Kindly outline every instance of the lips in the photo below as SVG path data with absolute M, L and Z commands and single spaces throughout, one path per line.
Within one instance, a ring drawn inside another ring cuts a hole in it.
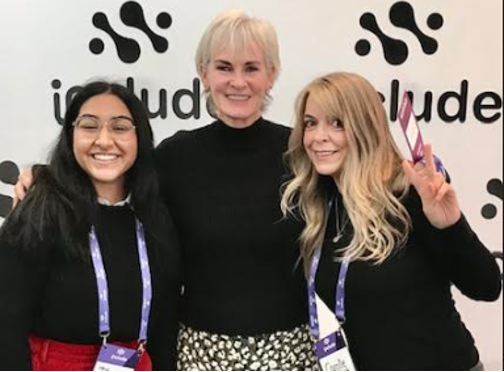
M 93 159 L 102 162 L 110 162 L 118 159 L 119 157 L 119 155 L 115 154 L 93 154 L 91 155 Z
M 250 95 L 246 95 L 232 94 L 228 94 L 230 95 L 226 95 L 226 98 L 232 101 L 247 101 L 250 97 Z
M 325 150 L 321 151 L 313 151 L 314 155 L 319 159 L 324 159 L 329 157 L 333 155 L 338 153 L 338 151 L 336 150 Z

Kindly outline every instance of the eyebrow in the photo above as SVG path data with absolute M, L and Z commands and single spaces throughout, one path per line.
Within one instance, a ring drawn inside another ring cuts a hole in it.
M 228 64 L 230 65 L 231 63 L 225 60 L 220 59 L 216 59 L 215 62 L 215 63 Z
M 228 65 L 232 65 L 232 63 L 228 61 L 220 59 L 216 59 L 215 62 L 216 63 L 218 63 Z M 263 63 L 260 61 L 249 61 L 245 62 L 245 65 L 260 65 Z
M 89 117 L 98 119 L 98 117 L 97 116 L 92 114 L 88 114 L 84 113 L 84 114 L 77 116 L 80 117 Z
M 117 116 L 113 116 L 109 119 L 127 119 L 131 121 L 133 121 L 133 118 L 126 115 L 115 115 Z M 99 117 L 93 114 L 84 113 L 84 114 L 78 116 L 81 117 L 87 117 L 94 118 L 99 120 Z

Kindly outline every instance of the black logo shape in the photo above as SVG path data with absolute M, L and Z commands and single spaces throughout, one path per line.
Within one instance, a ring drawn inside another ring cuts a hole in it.
M 502 252 L 494 251 L 496 252 L 492 252 L 492 254 L 498 263 L 499 259 L 501 262 L 501 266 L 502 266 L 503 256 L 503 254 Z M 501 280 L 503 279 L 502 268 L 502 267 L 501 268 Z M 501 290 L 502 292 L 502 287 Z
M 413 33 L 420 43 L 423 52 L 428 55 L 433 55 L 438 49 L 438 42 L 421 31 L 416 21 L 414 9 L 408 2 L 401 1 L 393 4 L 389 12 L 389 17 L 390 21 L 395 27 L 405 29 Z M 382 45 L 384 56 L 387 62 L 392 65 L 400 65 L 407 60 L 409 53 L 408 45 L 404 41 L 390 37 L 383 32 L 378 24 L 375 15 L 369 12 L 365 12 L 360 19 L 360 24 L 362 28 L 371 32 L 378 37 Z M 432 13 L 427 20 L 427 26 L 433 30 L 438 30 L 443 26 L 444 20 L 442 16 L 438 13 Z M 355 48 L 356 53 L 361 56 L 367 56 L 371 50 L 371 45 L 369 41 L 365 39 L 361 39 L 356 43 Z
M 167 39 L 155 33 L 148 25 L 145 18 L 143 8 L 136 2 L 132 1 L 128 1 L 121 6 L 120 13 L 120 18 L 124 25 L 139 29 L 147 35 L 151 42 L 154 49 L 157 53 L 164 53 L 169 49 L 169 44 Z M 133 39 L 122 36 L 115 31 L 110 24 L 107 15 L 102 12 L 97 12 L 93 17 L 92 22 L 95 27 L 105 32 L 111 37 L 115 44 L 119 58 L 125 63 L 134 63 L 140 58 L 141 50 L 139 43 Z M 168 29 L 172 24 L 172 17 L 167 12 L 163 12 L 157 15 L 156 24 L 163 29 Z M 90 51 L 94 54 L 100 54 L 105 50 L 104 42 L 99 38 L 95 38 L 90 41 L 89 46 Z
M 10 185 L 15 185 L 17 181 L 19 174 L 19 169 L 16 164 L 10 161 L 5 161 L 0 164 L 0 182 Z M 13 199 L 8 196 L 0 194 L 0 217 L 6 217 L 12 209 L 13 205 Z
M 503 184 L 501 180 L 497 179 L 491 179 L 487 184 L 487 190 L 489 194 L 496 197 L 502 201 L 503 199 Z M 492 219 L 496 217 L 497 213 L 497 208 L 494 204 L 490 203 L 483 206 L 481 212 L 482 216 L 486 219 Z

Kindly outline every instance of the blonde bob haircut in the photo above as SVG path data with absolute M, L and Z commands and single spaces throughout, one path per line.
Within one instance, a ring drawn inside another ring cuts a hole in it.
M 275 82 L 281 70 L 281 68 L 278 39 L 274 27 L 266 20 L 248 16 L 244 11 L 235 9 L 225 11 L 218 15 L 210 24 L 201 38 L 197 49 L 195 61 L 196 67 L 198 74 L 201 78 L 216 54 L 226 48 L 230 49 L 232 54 L 239 55 L 252 43 L 256 45 L 264 54 L 266 67 L 272 75 Z M 216 109 L 210 93 L 206 92 L 209 107 L 212 113 L 216 114 Z M 271 97 L 267 93 L 263 107 L 263 111 L 271 101 Z
M 289 140 L 289 146 L 286 157 L 293 174 L 293 179 L 285 184 L 281 205 L 284 215 L 298 211 L 307 224 L 300 237 L 303 260 L 307 269 L 315 250 L 323 241 L 328 199 L 327 190 L 311 162 L 303 145 L 304 129 L 304 116 L 308 98 L 314 100 L 330 119 L 338 118 L 343 124 L 348 144 L 347 153 L 337 182 L 349 220 L 353 228 L 352 240 L 343 250 L 335 253 L 335 259 L 339 261 L 345 256 L 353 261 L 360 260 L 381 264 L 392 254 L 395 249 L 404 245 L 410 231 L 411 219 L 401 200 L 408 192 L 408 185 L 401 167 L 402 157 L 392 137 L 383 105 L 377 92 L 369 82 L 357 74 L 340 72 L 327 75 L 314 80 L 299 94 L 296 102 L 295 125 Z

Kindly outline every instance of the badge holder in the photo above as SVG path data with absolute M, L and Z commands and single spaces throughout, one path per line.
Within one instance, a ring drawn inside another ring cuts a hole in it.
M 142 316 L 140 324 L 139 345 L 136 349 L 110 344 L 106 341 L 110 335 L 109 310 L 108 287 L 107 277 L 102 258 L 97 237 L 93 226 L 89 235 L 90 246 L 92 261 L 98 288 L 99 326 L 99 334 L 103 341 L 93 371 L 133 371 L 137 366 L 145 348 L 152 295 L 151 278 L 144 231 L 142 224 L 137 219 L 136 224 L 137 244 L 140 260 L 140 265 L 143 291 L 142 296 Z
M 424 163 L 424 152 L 423 154 L 424 143 L 417 120 L 414 114 L 411 101 L 407 92 L 405 92 L 402 99 L 398 117 L 402 130 L 404 134 L 414 163 L 420 162 Z M 441 172 L 446 179 L 446 172 L 441 161 L 437 156 L 433 155 L 434 160 L 437 172 Z
M 110 344 L 104 343 L 101 348 L 95 365 L 93 371 L 134 371 L 138 364 L 140 358 L 140 354 L 138 350 L 133 349 Z
M 315 345 L 315 351 L 321 367 L 323 371 L 354 371 L 356 370 L 350 353 L 347 340 L 340 322 L 338 320 L 321 299 L 316 294 L 317 309 L 320 331 L 321 336 Z M 322 337 L 323 334 L 327 336 Z

